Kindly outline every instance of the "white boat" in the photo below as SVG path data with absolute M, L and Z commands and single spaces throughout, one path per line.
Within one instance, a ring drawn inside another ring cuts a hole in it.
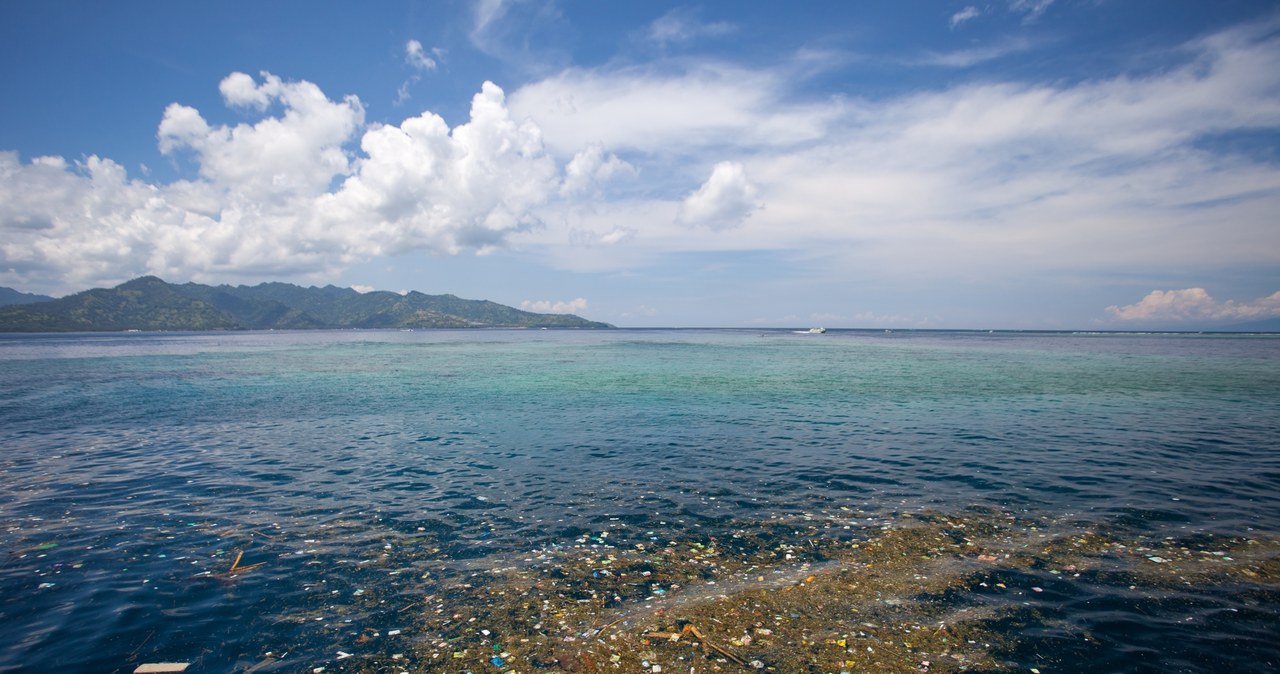
M 826 328 L 822 327 L 811 327 L 808 331 L 809 334 L 822 334 L 826 332 Z

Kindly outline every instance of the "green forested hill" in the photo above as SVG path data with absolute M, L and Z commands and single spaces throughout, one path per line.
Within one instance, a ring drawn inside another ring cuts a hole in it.
M 52 300 L 52 297 L 34 294 L 23 293 L 9 288 L 0 287 L 0 306 L 5 306 L 19 304 L 28 304 Z
M 0 332 L 160 330 L 383 328 L 542 327 L 583 328 L 606 328 L 611 326 L 569 315 L 531 313 L 488 301 L 468 300 L 449 295 L 428 295 L 414 291 L 404 295 L 383 291 L 364 293 L 334 286 L 304 287 L 283 283 L 265 283 L 255 286 L 213 286 L 191 283 L 174 285 L 155 277 L 142 277 L 109 289 L 93 289 L 51 301 L 0 307 Z

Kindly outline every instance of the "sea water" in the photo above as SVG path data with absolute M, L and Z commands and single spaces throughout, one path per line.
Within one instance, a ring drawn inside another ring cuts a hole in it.
M 141 662 L 189 661 L 195 671 L 241 671 L 256 663 L 272 671 L 341 670 L 355 634 L 380 635 L 407 623 L 412 598 L 453 574 L 470 573 L 585 541 L 617 546 L 748 531 L 756 524 L 841 511 L 877 527 L 905 513 L 983 511 L 1108 527 L 1145 541 L 1218 537 L 1265 542 L 1280 539 L 1280 337 L 1273 335 L 830 331 L 822 335 L 766 330 L 471 331 L 0 335 L 0 671 L 130 671 Z M 1175 584 L 1136 597 L 1130 586 L 1085 578 L 1039 612 L 997 625 L 1010 637 L 999 658 L 1018 671 L 1265 671 L 1280 667 L 1280 595 L 1274 581 Z M 402 551 L 430 564 L 388 569 L 369 561 Z M 430 662 L 409 664 L 416 671 L 454 671 Z

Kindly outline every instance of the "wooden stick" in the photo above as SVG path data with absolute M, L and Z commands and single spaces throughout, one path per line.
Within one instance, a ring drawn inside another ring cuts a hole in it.
M 665 632 L 650 632 L 645 635 L 646 638 L 668 640 L 677 640 L 681 637 L 681 633 Z
M 608 629 L 622 621 L 622 617 L 611 622 L 606 624 L 600 628 L 597 632 L 596 637 L 600 637 Z
M 685 635 L 691 635 L 697 639 L 705 652 L 712 651 L 744 667 L 749 667 L 746 662 L 731 652 L 710 642 L 697 627 L 689 623 L 684 626 L 681 632 L 677 633 L 671 632 L 648 632 L 644 638 L 655 639 L 662 639 L 675 642 Z
M 747 666 L 747 663 L 735 655 L 723 648 L 709 642 L 703 641 L 704 646 L 708 647 L 730 660 L 742 666 Z

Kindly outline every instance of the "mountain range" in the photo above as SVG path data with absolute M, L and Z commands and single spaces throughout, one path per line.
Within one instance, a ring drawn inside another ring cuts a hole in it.
M 531 313 L 489 301 L 462 299 L 452 295 L 429 295 L 417 292 L 402 294 L 382 290 L 364 293 L 349 288 L 302 286 L 276 282 L 249 286 L 171 284 L 153 276 L 143 276 L 112 288 L 87 290 L 55 300 L 11 291 L 0 296 L 0 332 L 59 332 L 147 330 L 193 331 L 203 330 L 449 328 L 611 328 L 609 324 L 585 320 L 575 315 Z M 9 302 L 14 295 L 21 303 Z

